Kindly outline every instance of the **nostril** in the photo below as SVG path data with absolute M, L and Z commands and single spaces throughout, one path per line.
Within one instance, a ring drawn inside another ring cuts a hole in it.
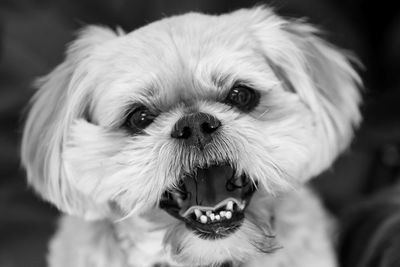
M 192 135 L 192 131 L 191 131 L 190 127 L 186 126 L 182 127 L 179 127 L 175 128 L 173 132 L 171 134 L 172 137 L 178 139 L 188 139 Z
M 210 122 L 205 122 L 201 124 L 201 127 L 204 132 L 208 134 L 210 134 L 214 132 L 221 126 L 221 122 L 218 120 L 214 120 Z

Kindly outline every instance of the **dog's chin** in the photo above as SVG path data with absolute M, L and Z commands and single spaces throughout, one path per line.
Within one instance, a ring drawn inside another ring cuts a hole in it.
M 198 230 L 193 230 L 184 223 L 177 223 L 174 227 L 170 228 L 166 235 L 164 240 L 171 253 L 171 259 L 176 262 L 179 266 L 219 266 L 225 263 L 232 263 L 236 266 L 239 263 L 244 262 L 249 259 L 266 253 L 268 254 L 272 253 L 279 248 L 277 241 L 272 233 L 272 229 L 266 217 L 264 221 L 256 222 L 255 217 L 250 213 L 249 218 L 244 218 L 241 222 L 240 227 L 221 238 L 204 238 L 202 234 L 198 235 Z M 248 210 L 253 208 L 251 204 Z
M 241 227 L 246 216 L 246 210 L 256 189 L 256 185 L 250 177 L 244 173 L 237 173 L 235 169 L 228 164 L 216 164 L 202 168 L 197 168 L 190 173 L 186 173 L 181 176 L 178 185 L 165 191 L 160 202 L 160 207 L 172 216 L 184 223 L 187 229 L 191 231 L 202 239 L 221 239 L 226 238 L 237 231 Z

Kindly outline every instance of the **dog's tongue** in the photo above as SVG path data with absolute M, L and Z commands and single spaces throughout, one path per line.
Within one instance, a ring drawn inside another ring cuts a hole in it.
M 235 180 L 235 171 L 229 166 L 215 166 L 205 169 L 197 169 L 197 175 L 190 177 L 186 177 L 183 182 L 188 193 L 183 205 L 182 210 L 186 210 L 190 207 L 195 205 L 212 207 L 224 200 L 230 197 L 241 199 L 241 190 L 232 186 L 233 183 L 238 183 Z

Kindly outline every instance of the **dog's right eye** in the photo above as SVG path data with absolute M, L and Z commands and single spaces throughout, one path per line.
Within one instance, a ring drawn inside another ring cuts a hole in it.
M 260 94 L 256 91 L 251 88 L 244 85 L 238 85 L 234 86 L 229 92 L 224 102 L 228 104 L 229 105 L 236 107 L 244 112 L 249 112 L 253 110 L 258 104 L 260 99 Z
M 143 106 L 140 106 L 136 108 L 127 116 L 127 119 L 125 125 L 129 128 L 136 132 L 141 130 L 145 128 L 153 122 L 156 116 L 153 112 L 150 111 L 147 107 Z

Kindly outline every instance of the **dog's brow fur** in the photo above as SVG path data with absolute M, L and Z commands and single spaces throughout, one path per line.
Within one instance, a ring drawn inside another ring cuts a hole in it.
M 219 88 L 223 88 L 227 86 L 227 81 L 231 79 L 231 77 L 227 74 L 213 73 L 211 77 L 212 81 L 212 82 L 215 86 Z

